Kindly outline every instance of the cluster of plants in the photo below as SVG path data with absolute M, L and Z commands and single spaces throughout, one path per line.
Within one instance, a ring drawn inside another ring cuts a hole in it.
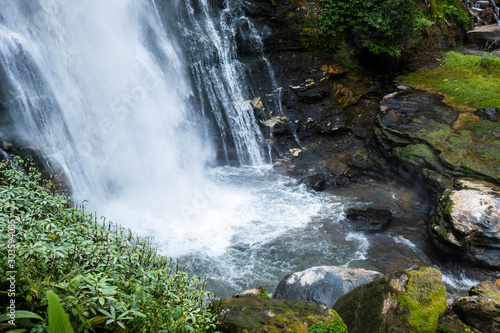
M 210 332 L 216 329 L 218 322 L 217 310 L 210 310 L 209 302 L 213 295 L 204 289 L 205 282 L 189 274 L 186 269 L 173 260 L 159 254 L 149 238 L 135 238 L 126 230 L 103 220 L 101 224 L 94 215 L 87 213 L 83 207 L 74 207 L 67 195 L 53 196 L 37 169 L 17 158 L 13 161 L 0 161 L 0 267 L 0 315 L 9 312 L 7 308 L 12 299 L 6 292 L 11 284 L 4 272 L 15 270 L 15 305 L 17 312 L 15 326 L 9 325 L 5 317 L 1 316 L 0 332 L 16 328 L 18 332 L 46 332 L 52 324 L 48 311 L 50 301 L 49 294 L 56 293 L 75 332 L 116 331 L 145 332 Z M 15 269 L 8 260 L 8 236 L 6 230 L 15 223 Z
M 419 17 L 416 10 L 414 0 L 320 0 L 322 7 L 318 20 L 320 34 L 326 35 L 339 45 L 346 41 L 359 49 L 366 47 L 370 51 L 376 54 L 383 53 L 391 55 L 399 55 L 401 49 L 414 34 L 419 26 Z
M 445 94 L 445 101 L 455 105 L 475 108 L 494 107 L 500 108 L 500 96 L 498 92 L 500 91 L 500 58 L 492 55 L 479 56 L 471 55 L 463 55 L 456 52 L 449 52 L 444 57 L 442 66 L 438 68 L 426 68 L 402 77 L 397 78 L 400 83 L 409 85 L 414 87 L 427 89 L 431 91 Z

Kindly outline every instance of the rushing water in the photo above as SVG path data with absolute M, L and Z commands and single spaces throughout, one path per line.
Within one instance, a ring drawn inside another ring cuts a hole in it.
M 263 285 L 271 292 L 285 274 L 317 265 L 337 265 L 380 269 L 407 268 L 410 262 L 430 264 L 418 238 L 425 229 L 422 218 L 415 228 L 406 226 L 414 217 L 403 216 L 406 210 L 416 209 L 421 215 L 425 211 L 416 195 L 408 206 L 400 210 L 395 188 L 374 187 L 313 194 L 291 179 L 274 173 L 271 168 L 269 148 L 260 130 L 251 101 L 258 97 L 244 64 L 237 57 L 236 36 L 244 32 L 246 41 L 255 46 L 257 56 L 263 59 L 263 72 L 273 89 L 279 91 L 268 61 L 264 58 L 258 31 L 244 15 L 238 1 L 226 1 L 226 8 L 216 9 L 206 0 L 189 2 L 137 0 L 2 0 L 0 4 L 0 72 L 3 102 L 9 114 L 0 116 L 0 137 L 4 140 L 32 146 L 46 156 L 51 164 L 67 175 L 75 200 L 88 199 L 91 209 L 143 236 L 154 236 L 164 254 L 181 258 L 196 274 L 209 278 L 209 288 L 223 297 L 241 289 Z M 368 205 L 372 196 L 384 199 L 379 204 L 391 206 L 395 215 L 401 217 L 400 232 L 376 238 L 357 232 L 343 218 L 347 207 Z M 221 145 L 224 157 L 229 160 L 231 146 L 235 149 L 239 167 L 215 166 L 215 141 Z M 277 92 L 273 110 L 280 116 L 280 96 Z M 390 247 L 390 255 L 375 246 L 380 243 Z

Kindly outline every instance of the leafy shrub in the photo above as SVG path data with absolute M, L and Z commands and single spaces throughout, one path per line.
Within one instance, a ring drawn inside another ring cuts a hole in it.
M 42 186 L 40 173 L 30 165 L 26 166 L 27 174 L 20 167 L 23 163 L 19 158 L 15 163 L 4 161 L 0 162 L 0 266 L 2 272 L 12 271 L 8 258 L 8 225 L 15 224 L 16 310 L 27 310 L 40 315 L 45 320 L 16 319 L 16 324 L 33 332 L 47 332 L 47 321 L 48 289 L 52 289 L 59 297 L 75 332 L 111 331 L 150 332 L 199 332 L 214 331 L 218 322 L 217 315 L 210 311 L 207 304 L 213 295 L 204 290 L 204 282 L 186 272 L 185 268 L 168 258 L 158 255 L 157 251 L 148 238 L 134 238 L 121 227 L 104 222 L 98 225 L 96 217 L 85 212 L 84 208 L 74 208 L 67 196 L 52 196 L 48 190 Z M 9 299 L 4 292 L 0 297 L 0 313 L 6 313 Z M 0 275 L 0 291 L 8 290 L 10 285 L 6 275 Z
M 349 41 L 359 48 L 365 47 L 374 54 L 385 53 L 391 55 L 399 55 L 401 48 L 414 33 L 418 24 L 414 0 L 320 0 L 323 6 L 318 20 L 320 33 L 330 36 L 339 44 L 344 40 Z
M 308 330 L 309 333 L 348 333 L 347 328 L 347 327 L 343 322 L 341 318 L 337 315 L 333 321 L 328 324 L 321 323 L 317 323 L 310 326 Z

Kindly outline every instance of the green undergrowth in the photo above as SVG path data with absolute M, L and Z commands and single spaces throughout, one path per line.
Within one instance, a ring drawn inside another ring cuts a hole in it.
M 0 315 L 9 313 L 8 305 L 15 299 L 15 308 L 19 315 L 15 321 L 16 326 L 8 326 L 6 322 L 0 324 L 0 332 L 14 328 L 20 329 L 20 332 L 47 332 L 51 323 L 48 313 L 49 289 L 57 294 L 75 332 L 207 332 L 214 331 L 218 322 L 217 315 L 208 309 L 208 303 L 213 295 L 204 289 L 205 283 L 187 272 L 185 268 L 173 260 L 159 254 L 149 238 L 135 238 L 121 227 L 107 222 L 98 223 L 95 216 L 86 212 L 83 208 L 75 208 L 67 196 L 53 196 L 35 168 L 16 158 L 15 162 L 0 161 L 0 271 Z M 24 311 L 29 311 L 40 316 L 43 320 L 23 317 Z M 15 278 L 15 295 L 7 293 L 12 283 Z
M 445 95 L 445 102 L 457 106 L 470 107 L 474 108 L 495 107 L 500 108 L 500 58 L 490 55 L 481 56 L 469 55 L 463 55 L 456 52 L 449 52 L 444 57 L 443 65 L 438 68 L 430 68 L 422 69 L 407 76 L 400 76 L 397 80 L 401 83 L 417 88 L 423 88 L 435 92 L 441 93 Z

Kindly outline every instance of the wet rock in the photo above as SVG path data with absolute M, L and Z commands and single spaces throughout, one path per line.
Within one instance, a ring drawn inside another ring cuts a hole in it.
M 496 24 L 489 25 L 483 26 L 467 32 L 467 36 L 470 41 L 475 44 L 481 47 L 493 46 L 497 48 L 500 47 L 500 25 Z
M 221 323 L 220 330 L 225 333 L 248 332 L 260 333 L 269 332 L 300 332 L 307 333 L 308 329 L 311 325 L 321 323 L 328 324 L 333 323 L 338 327 L 346 327 L 337 313 L 328 307 L 311 302 L 306 302 L 287 300 L 258 298 L 254 297 L 244 297 L 225 299 L 220 301 L 220 316 Z
M 438 319 L 445 311 L 447 307 L 446 303 L 445 288 L 441 281 L 442 277 L 440 272 L 433 268 L 419 268 L 412 270 L 390 274 L 376 280 L 360 286 L 338 299 L 333 307 L 342 318 L 348 329 L 349 333 L 384 332 L 436 332 Z
M 470 296 L 462 298 L 454 302 L 452 306 L 453 310 L 463 322 L 483 332 L 500 332 L 500 279 L 496 283 L 490 282 L 484 282 L 479 285 L 472 287 L 469 292 Z
M 365 210 L 355 209 L 348 209 L 346 217 L 352 221 L 356 222 L 355 230 L 360 231 L 360 230 L 367 231 L 379 231 L 389 224 L 392 218 L 392 214 L 390 210 L 384 209 L 373 208 L 369 208 Z
M 448 189 L 437 201 L 431 211 L 429 230 L 433 243 L 446 253 L 453 254 L 480 265 L 500 270 L 500 192 L 495 185 L 482 182 L 461 179 L 458 183 L 459 189 Z
M 270 298 L 267 294 L 266 290 L 262 287 L 258 287 L 260 288 L 253 288 L 242 291 L 237 293 L 232 296 L 233 298 L 246 297 L 253 297 Z
M 319 267 L 313 267 L 306 270 L 294 273 L 283 278 L 278 285 L 273 295 L 273 298 L 305 301 L 311 301 L 331 307 L 336 302 L 338 298 L 356 287 L 379 278 L 384 275 L 378 272 L 361 269 L 353 269 L 341 267 L 329 266 L 321 266 Z
M 492 107 L 488 107 L 477 110 L 475 113 L 475 115 L 479 117 L 480 119 L 487 120 L 495 122 L 498 122 L 498 108 Z
M 461 332 L 482 333 L 473 327 L 462 322 L 455 312 L 449 307 L 445 312 L 440 318 L 438 324 L 438 332 Z
M 325 178 L 323 174 L 316 174 L 314 175 L 309 176 L 302 178 L 299 182 L 299 184 L 305 184 L 308 188 L 316 191 L 320 191 L 324 189 L 325 185 Z
M 497 123 L 480 119 L 472 113 L 462 112 L 442 102 L 442 96 L 411 89 L 393 93 L 384 97 L 380 104 L 381 114 L 368 137 L 368 150 L 357 158 L 357 164 L 366 166 L 371 164 L 373 168 L 385 172 L 389 171 L 404 181 L 426 184 L 429 188 L 438 193 L 445 189 L 455 177 L 472 177 L 498 183 L 500 182 L 500 153 L 495 147 L 499 144 L 497 136 L 498 127 Z

